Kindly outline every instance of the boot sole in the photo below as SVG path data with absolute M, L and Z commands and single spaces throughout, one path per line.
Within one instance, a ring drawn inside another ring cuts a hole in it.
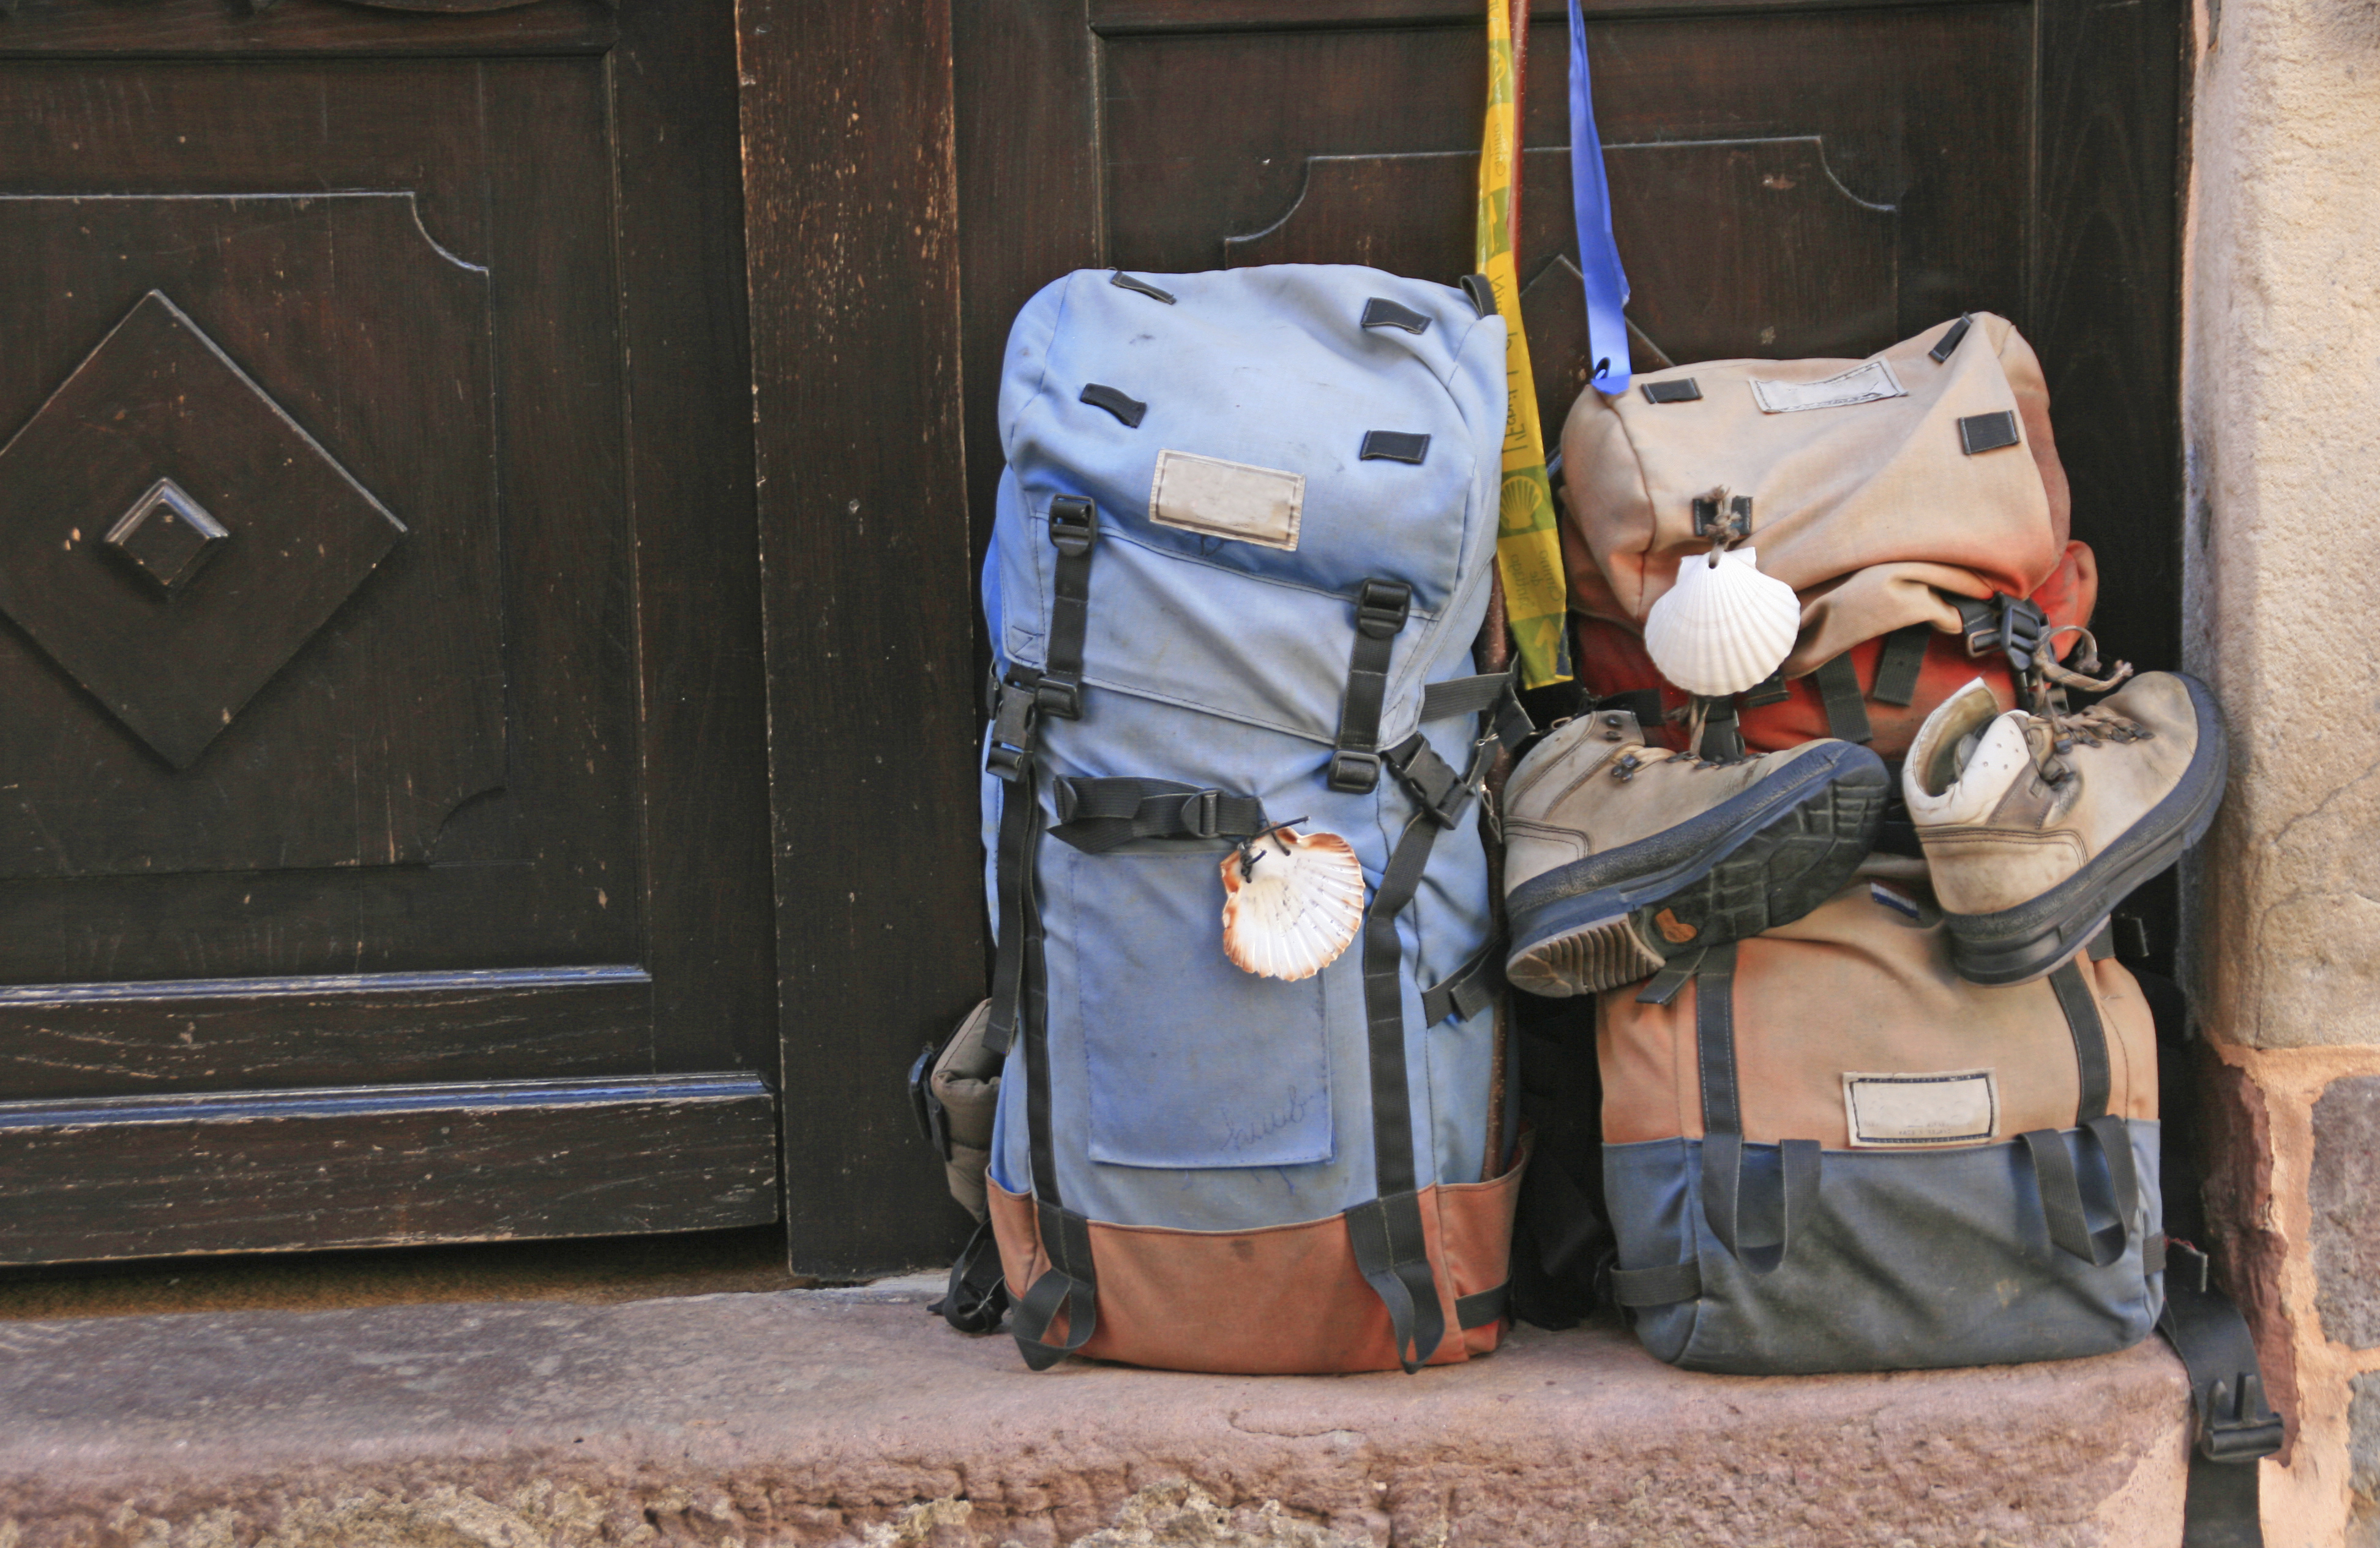
M 1808 756 L 1688 822 L 1648 839 L 1549 871 L 1513 889 L 1507 903 L 1516 946 L 1506 962 L 1509 982 L 1530 993 L 1557 998 L 1600 991 L 1657 974 L 1670 958 L 1754 935 L 1802 917 L 1836 894 L 1867 854 L 1882 820 L 1891 782 L 1881 759 L 1866 746 L 1845 743 Z
M 2188 687 L 2202 727 L 2199 744 L 2177 787 L 2104 853 L 2046 893 L 2010 909 L 1979 915 L 1946 914 L 1954 967 L 1967 981 L 1989 986 L 2014 986 L 2043 977 L 2085 947 L 2105 925 L 2113 909 L 2137 888 L 2170 867 L 2205 835 L 2224 793 L 2228 770 L 2225 732 L 2210 690 L 2195 678 L 2177 673 Z

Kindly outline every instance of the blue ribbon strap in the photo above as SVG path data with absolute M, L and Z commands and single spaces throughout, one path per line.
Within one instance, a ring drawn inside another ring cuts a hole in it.
M 1584 275 L 1591 358 L 1590 386 L 1609 395 L 1624 393 L 1630 385 L 1632 368 L 1624 308 L 1630 294 L 1612 231 L 1609 187 L 1592 101 L 1587 51 L 1580 0 L 1570 0 L 1570 119 L 1573 200 L 1581 272 Z

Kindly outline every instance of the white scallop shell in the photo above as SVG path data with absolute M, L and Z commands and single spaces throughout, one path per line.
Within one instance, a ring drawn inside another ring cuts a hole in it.
M 1337 959 L 1353 941 L 1363 919 L 1366 891 L 1360 863 L 1345 839 L 1324 831 L 1303 836 L 1283 828 L 1258 838 L 1249 845 L 1246 858 L 1237 849 L 1224 857 L 1220 869 L 1226 895 L 1222 914 L 1225 952 L 1234 965 L 1250 974 L 1293 981 L 1308 978 Z
M 1753 549 L 1723 551 L 1715 566 L 1700 554 L 1681 562 L 1675 585 L 1654 603 L 1645 621 L 1644 639 L 1654 663 L 1671 683 L 1694 695 L 1720 695 L 1742 692 L 1766 680 L 1788 657 L 1799 634 L 1801 612 L 1799 599 L 1790 585 L 1758 572 Z

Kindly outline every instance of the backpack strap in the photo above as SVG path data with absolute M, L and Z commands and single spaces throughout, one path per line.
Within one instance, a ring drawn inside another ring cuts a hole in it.
M 1088 582 L 1091 556 L 1097 535 L 1096 511 L 1090 500 L 1063 495 L 1051 500 L 1048 518 L 1050 536 L 1058 554 L 1054 568 L 1052 609 L 1045 667 L 1035 686 L 1040 712 L 1066 720 L 1081 719 L 1080 693 L 1087 621 Z
M 1493 933 L 1464 962 L 1445 978 L 1423 990 L 1421 998 L 1424 1024 L 1432 1025 L 1452 1014 L 1466 1019 L 1487 1007 L 1503 983 L 1502 966 L 1508 943 L 1502 933 Z
M 1445 1319 L 1428 1257 L 1419 1204 L 1402 979 L 1402 949 L 1396 919 L 1415 896 L 1440 828 L 1433 811 L 1426 808 L 1410 818 L 1386 865 L 1365 920 L 1362 939 L 1377 1197 L 1344 1212 L 1357 1267 L 1388 1309 L 1399 1360 L 1408 1373 L 1417 1371 L 1433 1356 L 1445 1333 Z
M 1327 768 L 1327 782 L 1331 790 L 1351 793 L 1367 792 L 1377 786 L 1380 770 L 1378 739 L 1393 644 L 1410 617 L 1411 587 L 1406 583 L 1375 578 L 1366 580 L 1358 591 L 1356 627 L 1334 751 Z
M 2095 1230 L 2089 1226 L 2082 1176 L 2064 1133 L 2053 1128 L 2029 1131 L 2020 1136 L 2031 1157 L 2034 1180 L 2050 1240 L 2059 1249 L 2092 1265 L 2106 1268 L 2122 1256 L 2130 1243 L 2142 1196 L 2127 1123 L 2107 1110 L 2111 1088 L 2109 1051 L 2095 998 L 2079 966 L 2070 959 L 2052 971 L 2048 980 L 2070 1030 L 2078 1073 L 2076 1143 L 2095 1145 L 2102 1158 L 2108 1191 L 2096 1201 L 2113 1223 Z
M 1847 653 L 1829 659 L 1811 672 L 1811 680 L 1821 698 L 1831 735 L 1844 741 L 1864 744 L 1873 741 L 1873 732 L 1866 711 L 1855 665 Z
M 2164 1304 L 2157 1326 L 2185 1364 L 2191 1389 L 2195 1434 L 2187 1474 L 2183 1548 L 2263 1548 L 2259 1504 L 2260 1458 L 2277 1453 L 2284 1440 L 2283 1421 L 2267 1404 L 2252 1335 L 2238 1308 L 2209 1278 L 2207 1256 L 2187 1242 L 2171 1240 Z
M 1253 838 L 1269 828 L 1260 800 L 1166 780 L 1127 778 L 1059 778 L 1052 782 L 1060 823 L 1049 830 L 1050 836 L 1087 853 L 1104 853 L 1137 838 Z
M 1711 947 L 1701 958 L 1696 975 L 1695 1028 L 1705 1132 L 1702 1146 L 1702 1201 L 1706 1218 L 1716 1239 L 1749 1272 L 1757 1276 L 1774 1272 L 1790 1255 L 1795 1224 L 1815 1210 L 1820 1178 L 1821 1154 L 1818 1141 L 1791 1140 L 1780 1142 L 1779 1177 L 1755 1183 L 1745 1163 L 1732 1018 L 1732 986 L 1737 943 L 1731 941 Z M 1739 1246 L 1755 1222 L 1773 1244 L 1755 1249 Z
M 1096 1280 L 1087 1218 L 1062 1208 L 1057 1178 L 1047 1040 L 1047 989 L 1042 923 L 1035 892 L 1036 861 L 1044 816 L 1038 792 L 1038 721 L 1042 715 L 1079 720 L 1090 562 L 1097 534 L 1096 512 L 1088 500 L 1062 496 L 1051 502 L 1049 532 L 1059 555 L 1046 665 L 1040 673 L 1013 671 L 998 695 L 986 766 L 1004 782 L 994 869 L 1000 927 L 986 1048 L 1003 1055 L 1023 1036 L 1032 1192 L 1042 1247 L 1050 1264 L 1015 1306 L 1011 1331 L 1029 1369 L 1044 1370 L 1087 1342 L 1097 1329 Z M 966 1257 L 963 1255 L 947 1305 L 956 1305 Z M 1066 1330 L 1056 1342 L 1047 1336 L 1062 1312 Z
M 1877 659 L 1870 696 L 1881 703 L 1905 707 L 1913 703 L 1925 657 L 1934 631 L 1931 625 L 1922 623 L 1902 627 L 1884 636 Z

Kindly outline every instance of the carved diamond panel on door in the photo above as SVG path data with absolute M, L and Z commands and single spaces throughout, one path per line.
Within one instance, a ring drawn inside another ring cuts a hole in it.
M 0 454 L 0 609 L 170 766 L 185 769 L 358 587 L 406 528 L 161 292 L 150 291 Z M 238 516 L 238 539 L 208 509 Z
M 21 280 L 0 307 L 0 699 L 32 734 L 0 739 L 0 877 L 396 865 L 427 860 L 457 807 L 507 783 L 488 273 L 431 240 L 407 193 L 322 197 L 0 199 L 0 232 Z
M 0 0 L 0 1262 L 737 1226 L 776 1215 L 769 841 L 736 162 L 733 0 L 611 8 L 600 0 L 437 1 L 438 14 L 330 0 Z

